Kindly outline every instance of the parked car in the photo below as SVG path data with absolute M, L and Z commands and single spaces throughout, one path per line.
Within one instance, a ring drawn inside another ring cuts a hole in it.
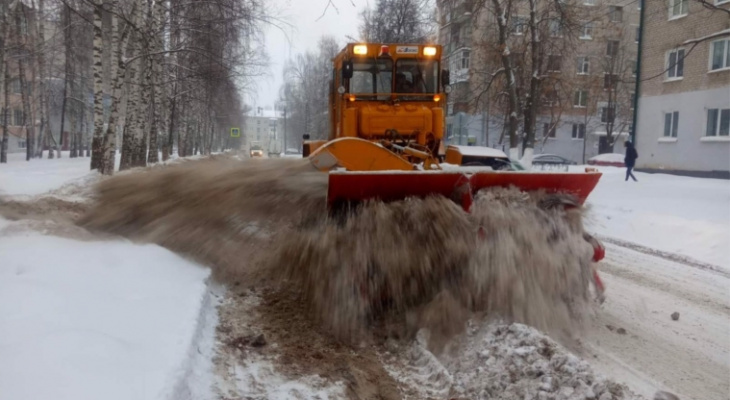
M 552 154 L 539 154 L 534 156 L 532 162 L 533 165 L 576 165 L 577 163 L 573 161 L 558 155 Z
M 521 168 L 520 164 L 515 165 L 503 151 L 489 147 L 473 146 L 447 145 L 444 161 L 448 164 L 463 166 L 485 166 L 490 167 L 494 170 L 517 170 Z
M 606 166 L 625 167 L 624 158 L 624 154 L 616 153 L 605 153 L 593 157 L 588 160 L 587 164 L 591 165 Z

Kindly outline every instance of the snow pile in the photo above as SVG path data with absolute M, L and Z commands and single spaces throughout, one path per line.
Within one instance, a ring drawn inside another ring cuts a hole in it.
M 427 348 L 424 331 L 419 333 L 419 339 L 404 349 L 396 349 L 383 355 L 388 371 L 403 385 L 405 398 L 430 399 L 448 398 L 517 400 L 530 399 L 600 400 L 643 399 L 623 385 L 607 379 L 595 373 L 587 362 L 571 354 L 561 346 L 533 328 L 519 324 L 488 324 L 479 329 L 472 325 L 465 337 L 451 343 L 452 348 L 439 360 Z
M 595 399 L 600 400 L 641 399 L 624 386 L 594 373 L 588 363 L 571 354 L 551 339 L 528 326 L 517 324 L 510 325 L 488 325 L 485 333 L 473 332 L 460 356 L 446 362 L 447 369 L 451 371 L 454 377 L 453 391 L 460 396 L 471 398 L 491 398 L 495 396 L 503 400 L 542 399 Z
M 212 321 L 201 323 L 202 308 L 211 306 L 206 283 L 209 271 L 157 246 L 141 246 L 123 242 L 87 242 L 31 234 L 0 238 L 0 385 L 0 400 L 49 399 L 133 399 L 146 400 L 205 398 L 209 387 L 203 375 L 211 363 L 203 357 L 196 359 L 190 356 L 205 350 L 201 336 L 207 336 L 210 348 L 212 335 Z

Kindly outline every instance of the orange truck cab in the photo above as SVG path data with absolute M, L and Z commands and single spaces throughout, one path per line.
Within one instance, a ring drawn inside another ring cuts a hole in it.
M 307 156 L 325 143 L 340 138 L 351 137 L 376 142 L 385 140 L 401 146 L 415 145 L 432 154 L 437 154 L 444 135 L 444 112 L 446 92 L 448 92 L 449 74 L 441 65 L 442 46 L 434 45 L 369 43 L 365 44 L 350 43 L 334 58 L 329 93 L 329 105 L 330 129 L 327 140 L 310 140 L 307 134 L 303 145 L 303 157 Z

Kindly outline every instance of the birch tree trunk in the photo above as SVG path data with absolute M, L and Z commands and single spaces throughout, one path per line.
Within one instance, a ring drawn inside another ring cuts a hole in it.
M 70 66 L 72 62 L 70 50 L 71 44 L 71 20 L 70 5 L 65 5 L 63 13 L 63 24 L 66 26 L 64 38 L 64 60 L 65 64 L 64 69 L 64 80 L 63 95 L 61 113 L 60 131 L 59 136 L 62 143 L 63 141 L 63 136 L 67 106 L 69 80 L 71 79 Z M 76 157 L 75 141 L 73 136 L 75 131 L 72 128 L 69 139 L 72 141 L 69 157 L 74 158 Z
M 49 119 L 49 100 L 47 86 L 46 87 L 47 77 L 46 62 L 45 53 L 47 50 L 45 39 L 44 18 L 44 13 L 45 7 L 44 0 L 39 0 L 38 5 L 38 14 L 35 25 L 37 44 L 35 48 L 38 76 L 38 83 L 39 111 L 41 124 L 40 128 L 39 143 L 37 157 L 41 158 L 44 145 L 48 143 L 49 150 L 48 157 L 50 159 L 54 158 L 53 151 L 56 147 L 58 157 L 60 158 L 60 147 L 51 133 Z M 59 139 L 62 140 L 62 133 Z
M 103 103 L 103 66 L 102 62 L 103 54 L 102 10 L 104 0 L 99 4 L 94 4 L 93 24 L 94 26 L 93 51 L 93 80 L 94 102 L 94 113 L 93 117 L 94 125 L 93 137 L 92 142 L 91 169 L 95 169 L 102 173 L 112 173 L 107 170 L 102 170 L 102 160 L 104 156 L 103 137 L 103 126 L 104 122 Z
M 0 66 L 3 70 L 3 79 L 2 90 L 4 98 L 3 106 L 0 110 L 2 113 L 2 129 L 3 131 L 0 149 L 0 163 L 7 163 L 8 135 L 8 125 L 9 103 L 9 80 L 10 80 L 7 62 L 3 62 Z
M 31 127 L 32 123 L 30 124 L 27 123 L 28 118 L 31 114 L 30 105 L 27 88 L 25 64 L 25 51 L 24 53 L 25 47 L 22 43 L 23 41 L 22 27 L 21 29 L 23 16 L 21 11 L 22 7 L 16 7 L 15 14 L 15 21 L 16 33 L 18 38 L 21 54 L 18 58 L 18 77 L 20 85 L 23 114 L 20 126 L 24 126 L 26 129 L 26 161 L 29 161 L 33 155 L 34 133 Z
M 151 58 L 152 63 L 151 68 L 151 82 L 152 87 L 150 91 L 152 112 L 151 123 L 149 134 L 149 150 L 148 163 L 156 163 L 159 161 L 158 154 L 158 134 L 159 124 L 162 122 L 161 113 L 163 101 L 162 90 L 163 81 L 161 68 L 162 62 L 162 56 L 158 54 L 162 51 L 163 32 L 161 28 L 164 15 L 162 0 L 154 0 L 153 8 L 151 18 L 152 19 L 150 36 L 151 38 L 151 50 L 153 54 Z
M 125 81 L 126 67 L 123 57 L 130 31 L 130 26 L 126 24 L 120 35 L 119 17 L 112 14 L 112 45 L 113 51 L 111 57 L 111 71 L 112 83 L 111 106 L 107 129 L 104 138 L 105 157 L 104 162 L 104 170 L 111 169 L 113 174 L 117 142 L 117 124 L 119 117 L 119 105 L 123 85 Z M 112 0 L 112 7 L 116 7 L 118 1 Z
M 3 96 L 3 106 L 0 110 L 0 118 L 2 118 L 2 138 L 0 141 L 0 163 L 7 163 L 8 133 L 9 93 L 8 95 L 9 83 L 9 68 L 6 56 L 7 43 L 9 35 L 9 30 L 8 15 L 13 7 L 8 3 L 0 15 L 0 78 L 2 82 L 0 86 Z

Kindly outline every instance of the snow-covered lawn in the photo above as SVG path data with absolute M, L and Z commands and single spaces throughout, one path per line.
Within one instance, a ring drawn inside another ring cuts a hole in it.
M 0 164 L 0 196 L 15 195 L 37 195 L 55 189 L 75 180 L 91 175 L 98 175 L 90 170 L 90 158 L 69 158 L 69 152 L 62 152 L 62 158 L 50 160 L 46 158 L 25 161 L 25 153 L 14 153 L 8 154 L 8 164 Z
M 588 229 L 600 235 L 690 257 L 699 261 L 712 264 L 730 271 L 730 181 L 726 180 L 675 176 L 666 174 L 650 174 L 634 172 L 639 182 L 625 181 L 625 168 L 607 167 L 597 167 L 604 174 L 586 202 L 591 208 L 587 225 Z M 570 169 L 581 170 L 586 167 L 579 166 Z

